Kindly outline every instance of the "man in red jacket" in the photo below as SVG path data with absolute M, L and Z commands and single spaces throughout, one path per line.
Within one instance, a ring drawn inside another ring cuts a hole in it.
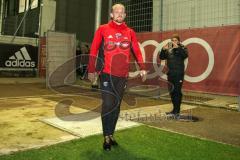
M 118 144 L 113 137 L 120 110 L 120 106 L 122 99 L 124 90 L 129 72 L 130 55 L 132 51 L 140 67 L 140 75 L 145 82 L 147 73 L 145 70 L 145 68 L 142 56 L 136 36 L 135 32 L 126 25 L 124 21 L 125 17 L 126 17 L 125 8 L 122 4 L 114 4 L 112 8 L 110 15 L 112 19 L 108 24 L 101 25 L 97 30 L 94 37 L 91 47 L 90 52 L 90 57 L 88 67 L 88 78 L 92 83 L 95 79 L 95 77 L 99 75 L 100 79 L 100 84 L 102 95 L 102 110 L 101 114 L 104 139 L 103 148 L 105 150 L 111 150 L 111 146 L 117 146 Z

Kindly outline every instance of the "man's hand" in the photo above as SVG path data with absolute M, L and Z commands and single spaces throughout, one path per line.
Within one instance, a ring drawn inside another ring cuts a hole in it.
M 95 72 L 93 73 L 88 73 L 88 78 L 91 82 L 92 84 L 94 82 L 97 76 L 97 73 Z
M 164 50 L 168 50 L 169 49 L 168 44 L 168 43 L 164 46 L 163 47 Z
M 140 73 L 141 78 L 142 76 L 142 80 L 143 82 L 146 81 L 147 77 L 147 71 L 145 70 L 141 70 Z

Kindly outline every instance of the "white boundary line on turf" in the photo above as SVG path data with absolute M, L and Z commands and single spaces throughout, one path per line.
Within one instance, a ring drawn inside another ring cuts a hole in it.
M 163 128 L 158 127 L 149 125 L 142 123 L 142 124 L 151 128 L 154 128 L 160 130 L 169 132 L 177 134 L 186 136 L 188 137 L 195 138 L 206 141 L 214 142 L 220 144 L 229 145 L 227 146 L 238 147 L 239 149 L 239 146 L 232 144 L 227 143 L 218 141 L 216 140 L 206 138 L 192 135 L 188 134 L 175 131 L 169 129 Z
M 64 143 L 74 140 L 79 139 L 79 137 L 75 136 L 71 134 L 70 134 L 72 137 L 72 138 L 65 140 L 56 140 L 55 142 L 55 140 L 48 142 L 45 143 L 47 144 L 34 145 L 29 147 L 23 148 L 19 148 L 21 149 L 16 148 L 8 149 L 10 150 L 5 153 L 1 152 L 2 151 L 0 148 L 0 156 L 7 155 L 15 154 L 16 153 L 30 150 L 37 149 L 41 149 L 43 147 L 49 147 L 55 145 Z M 66 132 L 68 134 L 70 133 Z M 64 130 L 63 132 L 65 132 Z
M 0 100 L 9 99 L 14 99 L 27 98 L 34 98 L 45 97 L 46 96 L 51 97 L 58 96 L 58 94 L 50 94 L 46 95 L 41 95 L 27 96 L 17 96 L 13 97 L 15 96 L 11 97 L 1 97 Z
M 98 99 L 99 98 L 89 97 L 87 95 L 75 94 L 47 94 L 45 95 L 41 95 L 27 96 L 22 96 L 8 97 L 0 97 L 0 100 L 11 99 L 15 99 L 28 98 L 32 98 L 47 97 L 53 97 L 68 96 L 79 96 L 86 97 L 94 99 Z M 89 93 L 91 93 L 90 91 Z

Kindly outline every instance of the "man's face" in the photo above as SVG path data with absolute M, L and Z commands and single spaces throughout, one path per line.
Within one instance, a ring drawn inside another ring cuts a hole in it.
M 118 23 L 123 23 L 126 16 L 126 14 L 124 8 L 121 6 L 115 6 L 117 7 L 113 8 L 111 15 L 111 17 L 113 20 L 114 21 Z
M 180 43 L 178 39 L 176 38 L 172 38 L 171 41 L 176 44 L 179 44 Z

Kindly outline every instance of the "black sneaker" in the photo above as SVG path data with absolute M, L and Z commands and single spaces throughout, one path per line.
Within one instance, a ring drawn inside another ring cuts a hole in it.
M 110 151 L 111 149 L 111 142 L 110 138 L 108 139 L 104 139 L 103 148 L 105 151 Z
M 103 149 L 106 151 L 111 151 L 111 144 L 106 142 L 104 142 L 103 145 Z
M 174 117 L 175 115 L 176 114 L 172 111 L 170 112 L 166 112 L 166 116 L 169 117 Z
M 180 118 L 181 118 L 179 113 L 175 113 L 174 116 L 175 121 L 176 120 L 180 120 Z
M 166 112 L 166 115 L 173 115 L 175 113 L 172 111 L 170 112 Z
M 118 144 L 114 139 L 110 138 L 110 142 L 112 146 L 118 146 Z
M 180 119 L 180 113 L 176 113 L 172 111 L 173 112 L 166 112 L 166 116 L 171 119 L 178 120 Z

